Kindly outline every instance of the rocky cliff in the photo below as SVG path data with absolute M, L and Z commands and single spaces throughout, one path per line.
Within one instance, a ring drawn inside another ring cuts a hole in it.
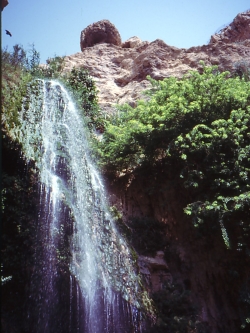
M 132 218 L 151 219 L 164 223 L 165 241 L 164 248 L 158 250 L 154 258 L 143 254 L 139 257 L 138 263 L 148 289 L 152 293 L 161 290 L 162 286 L 167 283 L 173 287 L 173 294 L 169 293 L 165 300 L 169 297 L 175 301 L 185 293 L 189 293 L 189 300 L 191 304 L 197 307 L 195 322 L 203 322 L 208 324 L 208 330 L 199 330 L 199 332 L 219 333 L 220 332 L 235 333 L 239 332 L 241 314 L 239 308 L 239 298 L 240 288 L 247 280 L 247 273 L 242 269 L 243 261 L 239 254 L 227 250 L 222 239 L 220 229 L 212 230 L 204 237 L 202 231 L 194 228 L 183 211 L 190 195 L 187 190 L 181 190 L 180 180 L 172 169 L 157 165 L 154 169 L 136 171 L 132 174 L 108 182 L 108 190 L 110 194 L 110 204 L 117 207 L 123 214 L 124 219 L 128 220 Z M 219 69 L 233 72 L 250 65 L 250 11 L 238 15 L 230 25 L 212 36 L 208 44 L 187 49 L 181 49 L 167 45 L 163 40 L 156 40 L 152 42 L 142 41 L 137 37 L 133 37 L 122 43 L 119 38 L 119 33 L 113 25 L 107 20 L 95 23 L 82 31 L 80 39 L 81 52 L 65 57 L 65 71 L 69 71 L 74 67 L 86 67 L 95 80 L 99 93 L 99 102 L 103 110 L 109 112 L 116 103 L 122 103 L 126 102 L 133 106 L 139 98 L 143 97 L 142 92 L 151 86 L 146 78 L 148 74 L 155 79 L 161 79 L 172 76 L 181 77 L 190 70 L 201 69 L 200 60 L 204 61 L 206 65 L 218 65 Z M 177 285 L 182 287 L 181 295 L 177 289 Z M 237 270 L 243 273 L 237 275 Z M 142 240 L 142 235 L 137 236 Z M 164 255 L 160 250 L 164 250 Z
M 150 86 L 149 82 L 146 80 L 147 74 L 156 79 L 161 79 L 172 76 L 181 77 L 190 70 L 201 68 L 200 61 L 203 60 L 206 65 L 218 65 L 220 70 L 227 70 L 232 71 L 236 70 L 239 65 L 243 65 L 250 62 L 250 11 L 238 14 L 231 24 L 218 33 L 213 35 L 207 45 L 192 47 L 188 49 L 178 48 L 168 45 L 163 41 L 158 39 L 152 42 L 142 41 L 137 37 L 133 37 L 121 44 L 120 35 L 116 28 L 109 21 L 104 20 L 91 25 L 82 31 L 80 39 L 81 52 L 65 57 L 65 70 L 68 71 L 75 67 L 85 67 L 95 79 L 97 87 L 99 91 L 99 101 L 102 107 L 108 110 L 113 104 L 127 102 L 133 106 L 139 98 L 142 98 L 141 92 Z

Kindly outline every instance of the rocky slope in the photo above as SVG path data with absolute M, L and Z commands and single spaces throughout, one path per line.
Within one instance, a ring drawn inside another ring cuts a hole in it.
M 181 77 L 190 70 L 202 68 L 199 62 L 202 59 L 206 65 L 218 65 L 220 70 L 226 70 L 233 71 L 241 64 L 250 63 L 250 10 L 243 13 L 238 14 L 230 25 L 211 37 L 210 42 L 206 45 L 192 47 L 188 49 L 178 48 L 168 45 L 163 41 L 158 39 L 152 42 L 142 41 L 137 37 L 133 37 L 123 43 L 119 40 L 120 36 L 115 27 L 107 20 L 101 21 L 91 25 L 82 31 L 80 41 L 82 52 L 65 57 L 65 71 L 69 71 L 74 67 L 85 67 L 95 79 L 97 87 L 99 91 L 99 101 L 102 107 L 108 110 L 113 104 L 126 102 L 134 106 L 138 98 L 142 98 L 141 92 L 151 86 L 146 79 L 147 74 L 156 79 L 161 79 L 171 76 Z

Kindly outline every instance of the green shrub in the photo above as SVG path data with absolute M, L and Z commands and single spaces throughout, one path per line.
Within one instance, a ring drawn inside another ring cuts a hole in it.
M 26 53 L 23 48 L 19 45 L 14 45 L 12 53 L 6 49 L 2 50 L 1 54 L 2 76 L 1 107 L 2 105 L 2 127 L 5 131 L 10 132 L 13 128 L 19 124 L 18 115 L 22 107 L 22 101 L 27 92 L 27 84 L 32 80 L 32 76 L 27 67 L 27 57 Z
M 218 73 L 216 66 L 208 68 L 204 67 L 202 75 L 195 71 L 191 72 L 180 80 L 173 77 L 158 81 L 149 78 L 153 87 L 148 93 L 152 98 L 148 101 L 139 101 L 138 106 L 134 109 L 127 105 L 123 106 L 118 114 L 106 121 L 103 139 L 98 145 L 97 151 L 100 157 L 100 164 L 105 172 L 112 172 L 124 170 L 132 170 L 146 162 L 153 164 L 159 160 L 166 157 L 170 154 L 169 150 L 179 135 L 186 134 L 196 126 L 200 124 L 209 125 L 214 121 L 220 119 L 228 119 L 232 110 L 236 110 L 241 109 L 245 111 L 250 99 L 250 83 L 240 79 L 239 77 L 233 78 L 229 78 L 229 72 Z
M 102 130 L 103 126 L 103 121 L 100 115 L 100 110 L 98 104 L 96 87 L 93 78 L 89 74 L 87 70 L 83 68 L 73 68 L 69 75 L 67 76 L 66 81 L 66 85 L 70 90 L 73 94 L 75 100 L 82 111 L 85 120 L 90 130 L 97 129 Z
M 206 323 L 198 320 L 198 308 L 194 307 L 189 298 L 190 292 L 184 289 L 180 284 L 176 283 L 169 283 L 165 285 L 163 290 L 154 293 L 152 297 L 156 308 L 157 318 L 156 324 L 148 331 L 151 333 L 186 333 L 190 332 L 205 333 L 211 332 L 210 331 Z
M 100 157 L 100 163 L 105 173 L 130 172 L 146 163 L 153 166 L 162 162 L 166 166 L 175 165 L 176 172 L 180 172 L 183 187 L 189 188 L 190 201 L 184 209 L 186 214 L 191 216 L 196 226 L 206 221 L 210 223 L 211 219 L 219 224 L 226 247 L 242 250 L 249 254 L 250 234 L 250 183 L 249 179 L 250 163 L 250 82 L 238 77 L 230 77 L 229 72 L 218 73 L 217 66 L 203 68 L 203 74 L 193 71 L 179 80 L 175 78 L 168 78 L 161 81 L 150 79 L 153 87 L 148 93 L 152 98 L 148 101 L 140 101 L 135 109 L 125 105 L 119 114 L 106 120 L 105 129 L 102 141 L 98 143 L 97 151 Z
M 130 242 L 138 253 L 142 255 L 148 255 L 155 256 L 156 252 L 160 250 L 164 250 L 166 246 L 166 234 L 165 225 L 154 219 L 145 217 L 141 218 L 135 217 L 129 220 L 127 224 L 131 232 L 128 238 Z

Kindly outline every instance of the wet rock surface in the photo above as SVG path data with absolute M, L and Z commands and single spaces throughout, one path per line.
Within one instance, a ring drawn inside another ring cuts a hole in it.
M 172 276 L 170 272 L 167 264 L 165 260 L 164 259 L 164 252 L 162 251 L 158 251 L 155 257 L 143 256 L 139 256 L 138 260 L 138 264 L 140 272 L 147 287 L 150 293 L 159 291 L 163 289 L 164 288 L 164 284 L 169 282 L 172 283 Z

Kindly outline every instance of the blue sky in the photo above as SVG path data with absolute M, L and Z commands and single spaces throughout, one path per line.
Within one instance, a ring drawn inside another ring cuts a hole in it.
M 9 5 L 2 11 L 2 47 L 8 46 L 8 50 L 12 50 L 13 45 L 21 44 L 27 51 L 33 43 L 36 50 L 40 52 L 41 62 L 44 63 L 48 57 L 70 55 L 80 51 L 80 32 L 91 23 L 104 19 L 110 20 L 117 28 L 123 41 L 133 36 L 137 36 L 143 40 L 152 41 L 158 38 L 173 46 L 186 48 L 200 45 L 207 44 L 211 36 L 220 28 L 230 23 L 238 13 L 245 11 L 250 8 L 249 0 L 139 0 L 56 0 L 9 0 Z M 12 33 L 12 37 L 5 35 L 5 28 Z

